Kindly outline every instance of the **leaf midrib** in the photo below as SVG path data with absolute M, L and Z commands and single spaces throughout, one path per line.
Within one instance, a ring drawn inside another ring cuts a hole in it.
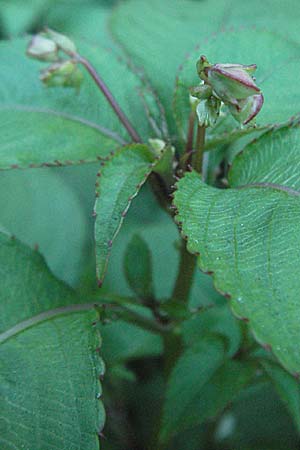
M 30 112 L 35 113 L 46 114 L 62 118 L 69 121 L 79 123 L 85 126 L 95 130 L 119 143 L 119 144 L 124 145 L 127 143 L 124 139 L 120 137 L 117 133 L 79 116 L 74 116 L 70 114 L 66 113 L 45 108 L 40 108 L 28 106 L 25 106 L 17 104 L 5 105 L 5 106 L 0 104 L 0 111 L 11 110 L 17 110 L 23 112 Z

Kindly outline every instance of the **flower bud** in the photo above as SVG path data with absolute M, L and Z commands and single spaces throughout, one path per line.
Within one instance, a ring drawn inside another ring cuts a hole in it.
M 73 41 L 66 36 L 51 29 L 47 28 L 46 30 L 46 34 L 48 38 L 52 40 L 58 47 L 60 49 L 66 53 L 70 55 L 73 55 L 77 53 L 77 50 L 75 45 Z
M 212 96 L 218 99 L 228 106 L 229 110 L 236 120 L 244 124 L 249 123 L 259 112 L 263 104 L 263 96 L 260 90 L 255 83 L 252 75 L 256 69 L 256 65 L 226 64 L 217 64 L 211 65 L 208 61 L 205 56 L 201 56 L 197 63 L 197 69 L 199 77 L 204 81 L 204 86 L 209 86 L 212 90 Z M 205 115 L 204 109 L 208 107 L 200 104 L 198 107 L 200 116 Z M 193 93 L 199 88 L 200 95 L 203 95 L 200 89 L 202 85 L 198 88 L 194 88 Z
M 262 94 L 257 94 L 259 95 L 254 95 L 247 98 L 239 101 L 238 105 L 234 105 L 228 104 L 228 107 L 231 113 L 236 120 L 244 125 L 248 124 L 248 123 L 254 119 L 261 109 L 263 105 L 264 99 Z
M 199 125 L 202 126 L 208 127 L 209 126 L 213 126 L 216 122 L 220 113 L 221 101 L 214 96 L 212 96 L 208 99 L 200 101 L 196 109 L 196 111 L 198 118 Z
M 83 78 L 83 76 L 81 72 L 78 68 L 76 63 L 68 60 L 53 64 L 41 72 L 40 80 L 48 87 L 59 87 L 57 86 L 79 88 Z
M 58 56 L 58 48 L 55 42 L 41 35 L 35 35 L 30 42 L 27 49 L 27 55 L 33 58 L 43 61 L 53 62 L 57 60 Z
M 260 89 L 256 85 L 250 74 L 252 72 L 256 69 L 256 65 L 248 66 L 225 64 L 216 64 L 205 70 L 207 77 L 207 82 L 220 99 L 226 103 L 237 104 L 238 100 L 246 99 L 248 97 L 260 93 Z

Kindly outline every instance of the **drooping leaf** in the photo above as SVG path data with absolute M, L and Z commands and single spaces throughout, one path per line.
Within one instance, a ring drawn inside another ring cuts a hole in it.
M 299 308 L 297 293 L 300 287 L 300 279 L 297 269 L 300 255 L 299 234 L 300 202 L 298 193 L 287 188 L 255 187 L 221 190 L 205 185 L 198 174 L 192 172 L 184 177 L 179 183 L 175 198 L 175 204 L 179 211 L 177 219 L 182 224 L 182 233 L 188 237 L 188 249 L 193 253 L 200 253 L 199 266 L 204 271 L 213 273 L 216 288 L 231 297 L 231 307 L 236 315 L 249 320 L 249 324 L 259 342 L 272 348 L 273 352 L 288 370 L 297 374 L 300 370 L 300 355 L 298 343 L 300 336 L 300 325 L 297 312 Z
M 98 180 L 96 184 L 96 194 L 95 213 L 96 217 L 95 228 L 97 276 L 101 284 L 105 273 L 113 241 L 117 234 L 132 200 L 137 194 L 151 172 L 155 163 L 155 158 L 152 152 L 147 146 L 138 144 L 125 147 L 120 150 L 107 161 L 99 173 Z
M 283 368 L 269 360 L 263 359 L 261 363 L 265 371 L 273 383 L 276 390 L 283 401 L 286 405 L 289 410 L 294 421 L 299 431 L 300 428 L 300 386 L 299 381 L 286 372 Z
M 186 422 L 190 422 L 191 426 L 195 424 L 195 416 L 202 413 L 196 408 L 191 410 L 191 405 L 199 395 L 206 384 L 213 376 L 218 368 L 222 365 L 224 358 L 224 345 L 221 339 L 210 337 L 206 337 L 200 342 L 186 350 L 179 358 L 172 372 L 168 381 L 165 400 L 161 433 L 161 437 L 162 441 L 166 441 L 173 435 L 179 433 L 187 427 Z
M 152 298 L 153 298 L 152 267 L 152 261 L 151 252 L 146 242 L 138 235 L 134 235 L 127 247 L 124 259 L 124 269 L 126 278 L 130 287 L 140 299 L 146 300 Z
M 63 283 L 55 278 L 49 270 L 44 261 L 37 251 L 31 249 L 17 240 L 4 233 L 0 233 L 0 250 L 1 272 L 0 299 L 0 330 L 1 332 L 15 325 L 19 322 L 45 311 L 58 307 L 77 303 L 78 299 L 73 290 Z
M 296 190 L 300 190 L 300 130 L 299 123 L 282 127 L 278 129 L 272 129 L 257 140 L 247 145 L 239 155 L 234 160 L 233 165 L 229 173 L 229 182 L 232 187 L 257 183 L 273 183 L 289 187 Z
M 26 57 L 25 52 L 27 41 L 19 39 L 11 42 L 2 42 L 0 46 L 1 61 L 5 69 L 1 73 L 0 108 L 1 135 L 0 152 L 0 168 L 23 167 L 32 167 L 46 165 L 56 165 L 95 161 L 107 157 L 110 151 L 131 140 L 110 106 L 89 75 L 84 70 L 84 80 L 79 94 L 74 89 L 54 88 L 45 88 L 39 80 L 39 71 L 43 65 Z M 120 105 L 143 139 L 154 136 L 148 121 L 144 107 L 137 94 L 143 83 L 137 75 L 131 72 L 127 64 L 114 56 L 112 52 L 78 41 L 79 51 L 92 63 L 105 81 Z M 22 64 L 22 71 L 18 69 Z
M 105 416 L 100 398 L 101 392 L 99 377 L 103 375 L 104 368 L 98 354 L 99 336 L 92 324 L 96 316 L 95 312 L 89 311 L 69 314 L 59 317 L 54 317 L 34 326 L 28 328 L 12 336 L 0 345 L 1 363 L 0 371 L 1 389 L 1 429 L 0 442 L 1 448 L 8 450 L 27 448 L 31 450 L 52 450 L 58 448 L 62 450 L 99 450 L 98 432 L 102 430 Z M 29 302 L 35 294 L 34 290 L 27 298 Z
M 205 54 L 211 63 L 222 62 L 227 62 L 247 64 L 253 63 L 257 64 L 256 83 L 262 91 L 264 96 L 264 104 L 256 119 L 257 125 L 263 127 L 273 123 L 279 123 L 286 122 L 291 116 L 300 112 L 299 104 L 300 90 L 297 86 L 293 86 L 293 82 L 300 67 L 300 46 L 284 39 L 280 36 L 268 31 L 262 31 L 251 29 L 221 32 L 209 39 L 199 43 L 182 65 L 178 73 L 174 97 L 174 113 L 178 127 L 183 138 L 187 130 L 187 122 L 190 110 L 189 99 L 189 87 L 198 85 L 200 81 L 195 66 L 200 55 Z M 221 132 L 224 138 L 233 140 L 241 134 L 257 130 L 253 128 L 240 130 L 238 124 L 231 117 L 227 118 L 219 118 L 220 125 L 216 128 L 208 129 L 208 141 Z M 275 60 L 281 60 L 280 65 L 274 65 Z M 228 111 L 224 107 L 224 112 Z

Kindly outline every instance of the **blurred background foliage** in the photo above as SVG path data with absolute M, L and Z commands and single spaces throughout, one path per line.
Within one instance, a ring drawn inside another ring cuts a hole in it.
M 76 288 L 86 302 L 100 297 L 95 280 L 95 266 L 93 232 L 94 185 L 99 164 L 87 164 L 83 166 L 3 171 L 0 177 L 0 226 L 31 246 L 37 245 L 54 274 Z M 103 346 L 103 357 L 108 368 L 104 383 L 104 400 L 108 418 L 102 445 L 107 450 L 131 450 L 148 448 L 157 428 L 158 412 L 164 389 L 161 368 L 162 343 L 158 337 L 122 321 L 114 321 L 102 328 Z M 261 381 L 243 392 L 217 422 L 210 422 L 182 433 L 170 444 L 169 449 L 188 450 L 212 449 L 229 450 L 295 450 L 300 448 L 298 433 L 284 405 L 262 374 Z M 117 2 L 113 0 L 0 0 L 0 39 L 9 39 L 38 31 L 47 25 L 76 39 L 82 39 L 120 51 L 109 30 L 108 19 Z M 134 202 L 114 246 L 103 291 L 132 296 L 124 274 L 123 265 L 125 251 L 134 234 L 139 234 L 147 242 L 152 254 L 155 292 L 158 298 L 165 298 L 170 295 L 177 271 L 179 237 L 176 226 L 158 205 L 147 184 Z M 226 303 L 213 288 L 210 277 L 197 272 L 189 304 L 195 308 L 215 301 L 217 308 L 187 321 L 184 326 L 185 339 L 188 345 L 197 342 L 207 330 L 217 330 L 227 336 L 233 353 L 237 350 L 240 342 L 241 326 L 229 313 Z M 289 2 L 287 7 L 281 2 L 260 1 L 260 11 L 250 6 L 239 8 L 240 2 L 221 2 L 231 19 L 230 23 L 243 23 L 244 18 L 249 23 L 265 25 L 267 15 L 272 15 L 269 20 L 276 29 L 281 19 L 274 17 L 281 7 L 291 19 L 290 30 L 294 39 L 296 25 L 300 29 L 299 15 L 293 13 L 293 5 L 299 10 L 297 2 Z M 193 30 L 187 46 L 195 44 L 196 26 L 201 28 L 201 20 L 194 16 L 194 8 L 208 1 L 182 1 L 170 3 L 170 13 L 179 18 L 187 29 L 193 17 Z M 216 25 L 213 15 L 205 26 L 212 30 Z M 139 16 L 143 15 L 143 2 L 138 2 Z M 282 26 L 288 29 L 289 24 L 286 18 Z M 212 447 L 212 434 L 217 438 Z M 152 9 L 150 0 L 146 10 Z

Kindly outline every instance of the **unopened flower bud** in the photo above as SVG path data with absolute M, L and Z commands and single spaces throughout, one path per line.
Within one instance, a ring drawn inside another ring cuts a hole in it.
M 151 138 L 148 140 L 151 147 L 154 152 L 157 156 L 159 156 L 166 146 L 166 142 L 160 139 L 156 138 L 151 139 Z
M 211 65 L 208 61 L 205 56 L 201 56 L 197 63 L 197 71 L 199 76 L 204 82 L 204 86 L 207 85 L 212 89 L 212 97 L 217 98 L 227 105 L 232 114 L 240 123 L 247 124 L 258 114 L 263 104 L 263 96 L 259 88 L 256 84 L 252 76 L 256 69 L 256 65 L 226 64 L 217 64 Z M 198 108 L 200 109 L 200 104 Z
M 239 101 L 237 105 L 232 105 L 228 104 L 228 107 L 231 113 L 236 120 L 244 125 L 245 125 L 252 121 L 259 112 L 263 105 L 264 99 L 262 94 L 257 94 L 259 95 L 254 95 L 247 98 Z
M 213 96 L 212 96 L 208 99 L 200 101 L 196 109 L 199 125 L 202 126 L 208 127 L 209 126 L 213 126 L 216 122 L 218 118 L 220 112 L 221 102 L 220 100 Z
M 256 65 L 249 66 L 245 66 L 234 64 L 216 64 L 205 70 L 207 77 L 207 82 L 220 99 L 226 103 L 237 104 L 238 100 L 246 99 L 248 97 L 260 93 L 260 89 L 256 85 L 250 74 L 256 69 Z
M 41 72 L 40 80 L 48 87 L 59 87 L 57 86 L 79 88 L 83 78 L 83 76 L 81 72 L 78 68 L 76 63 L 68 60 L 69 61 L 65 61 L 53 64 Z
M 57 60 L 58 56 L 58 48 L 55 42 L 41 35 L 35 35 L 30 42 L 27 49 L 27 55 L 33 58 L 43 61 L 53 62 Z
M 58 47 L 60 49 L 66 53 L 70 55 L 73 55 L 77 53 L 77 51 L 76 47 L 74 43 L 71 39 L 66 36 L 51 29 L 47 28 L 46 30 L 46 34 L 48 38 L 52 40 Z

